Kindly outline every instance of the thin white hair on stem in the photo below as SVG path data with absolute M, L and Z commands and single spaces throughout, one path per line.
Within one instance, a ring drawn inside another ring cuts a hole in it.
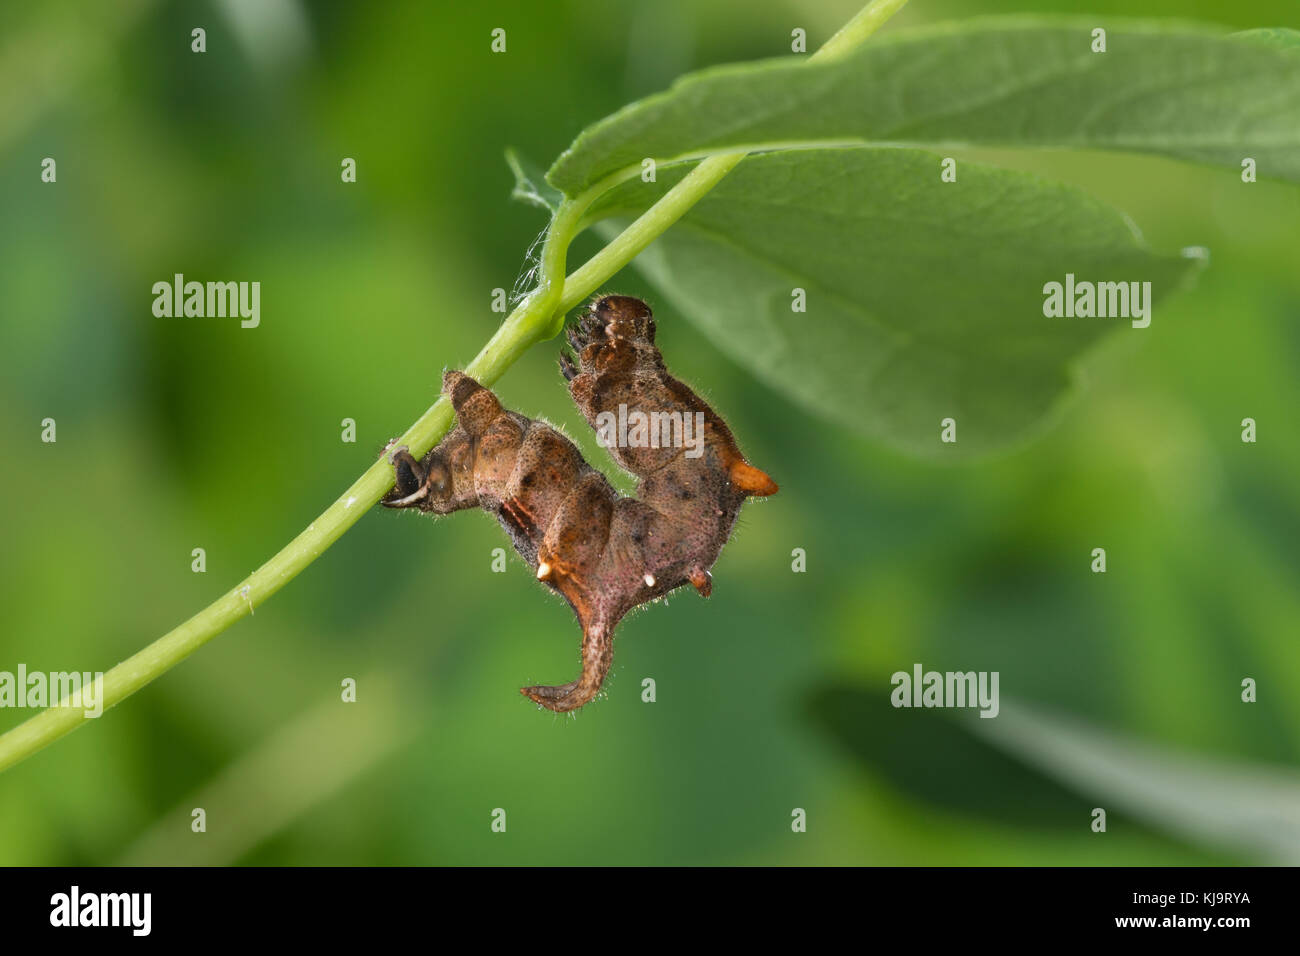
M 509 298 L 509 302 L 512 308 L 518 305 L 533 289 L 536 285 L 541 263 L 541 249 L 550 228 L 549 222 L 538 234 L 527 249 L 518 275 L 513 284 Z

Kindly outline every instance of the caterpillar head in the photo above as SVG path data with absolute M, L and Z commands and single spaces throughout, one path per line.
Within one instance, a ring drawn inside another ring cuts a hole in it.
M 411 456 L 406 446 L 394 450 L 390 456 L 395 472 L 395 487 L 380 501 L 384 506 L 392 508 L 404 508 L 415 507 L 422 511 L 445 513 L 449 511 L 453 492 L 450 469 L 441 454 L 433 453 L 420 462 Z
M 582 327 L 602 331 L 607 338 L 640 340 L 650 344 L 654 344 L 656 328 L 651 310 L 643 300 L 627 296 L 611 295 L 602 297 L 592 302 L 580 319 Z

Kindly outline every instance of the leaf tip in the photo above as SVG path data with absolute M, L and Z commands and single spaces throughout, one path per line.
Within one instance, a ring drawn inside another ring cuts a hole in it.
M 537 174 L 537 170 L 512 147 L 508 147 L 504 152 L 504 158 L 514 178 L 514 183 L 510 195 L 512 199 L 542 208 L 554 214 L 559 206 L 560 194 L 547 184 Z

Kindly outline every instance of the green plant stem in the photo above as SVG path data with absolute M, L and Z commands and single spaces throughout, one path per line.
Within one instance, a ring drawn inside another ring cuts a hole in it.
M 578 304 L 602 282 L 631 260 L 690 209 L 694 204 L 744 158 L 745 152 L 733 152 L 709 157 L 698 164 L 693 170 L 600 251 L 566 279 L 560 303 L 560 316 Z
M 809 58 L 813 61 L 836 58 L 849 52 L 861 44 L 909 2 L 909 0 L 875 0 L 867 4 Z
M 561 316 L 580 302 L 607 277 L 638 254 L 690 209 L 698 200 L 745 158 L 747 151 L 735 151 L 708 156 L 656 203 L 566 280 L 560 306 Z M 822 61 L 844 55 L 859 45 L 908 2 L 908 0 L 878 0 L 868 4 L 811 56 L 809 60 Z M 616 184 L 611 178 L 593 188 L 602 193 Z
M 567 250 L 591 204 L 611 187 L 636 175 L 636 169 L 617 172 L 576 197 L 564 201 L 553 218 L 542 253 L 538 286 L 508 317 L 464 371 L 484 384 L 491 385 L 530 347 L 559 333 L 565 314 L 626 265 L 655 238 L 671 226 L 746 156 L 742 151 L 709 157 L 589 261 L 565 279 Z M 335 542 L 393 486 L 393 469 L 386 457 L 381 457 L 314 521 L 266 563 L 205 609 L 104 674 L 100 694 L 103 712 L 150 683 L 275 594 Z M 65 699 L 0 736 L 0 773 L 89 721 L 82 710 Z M 838 56 L 864 41 L 908 0 L 873 0 L 810 58 Z M 418 457 L 434 446 L 451 427 L 453 416 L 449 402 L 440 398 L 396 442 Z

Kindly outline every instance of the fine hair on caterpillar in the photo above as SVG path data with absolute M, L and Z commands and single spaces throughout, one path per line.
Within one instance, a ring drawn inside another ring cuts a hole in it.
M 495 515 L 539 580 L 561 594 L 572 607 L 582 628 L 581 674 L 566 685 L 524 687 L 521 693 L 557 713 L 578 709 L 597 695 L 611 664 L 613 629 L 630 610 L 689 583 L 705 598 L 711 593 L 711 569 L 729 537 L 745 498 L 775 494 L 778 485 L 744 459 L 728 426 L 693 390 L 670 375 L 655 344 L 655 324 L 650 308 L 638 298 L 608 295 L 592 302 L 567 333 L 574 354 L 562 353 L 559 366 L 576 404 L 618 464 L 639 479 L 634 497 L 619 495 L 600 471 L 591 467 L 574 444 L 551 425 L 503 408 L 493 393 L 459 370 L 444 373 L 443 390 L 455 409 L 457 426 L 420 461 L 402 447 L 390 453 L 396 480 L 383 505 L 440 514 L 476 507 Z

